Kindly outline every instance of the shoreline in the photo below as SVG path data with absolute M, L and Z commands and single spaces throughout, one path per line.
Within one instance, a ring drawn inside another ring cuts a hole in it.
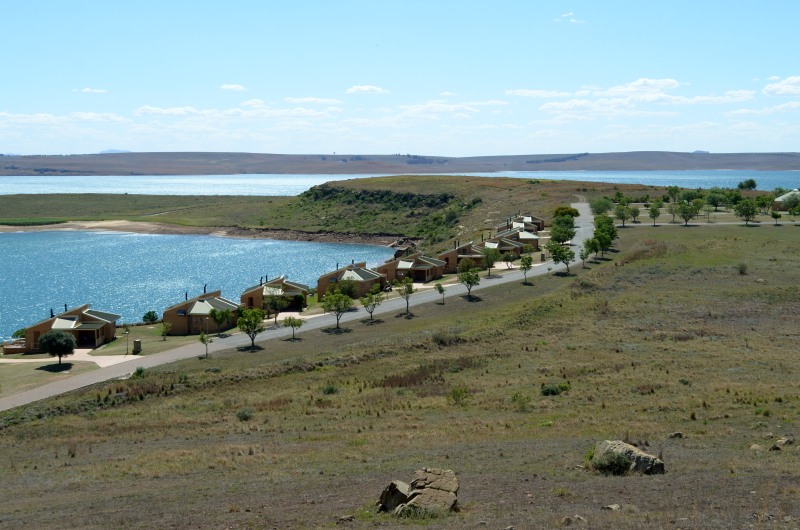
M 56 231 L 97 231 L 130 232 L 142 234 L 181 235 L 203 235 L 247 239 L 262 239 L 353 244 L 361 244 L 388 247 L 399 240 L 404 240 L 403 236 L 350 233 L 320 232 L 315 233 L 292 230 L 250 228 L 236 227 L 201 227 L 120 220 L 110 220 L 108 221 L 71 221 L 57 224 L 18 226 L 8 225 L 0 225 L 0 233 Z

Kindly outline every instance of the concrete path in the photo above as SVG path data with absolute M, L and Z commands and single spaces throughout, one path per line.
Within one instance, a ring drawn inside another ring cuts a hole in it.
M 133 355 L 118 355 L 96 356 L 89 354 L 95 350 L 89 349 L 76 349 L 72 356 L 61 358 L 70 362 L 92 362 L 101 367 L 105 367 L 125 362 L 138 358 Z M 53 357 L 34 359 L 6 359 L 0 356 L 0 364 L 35 363 L 41 363 L 52 364 L 55 358 Z
M 127 377 L 139 367 L 148 368 L 205 355 L 205 346 L 198 342 L 144 357 L 120 356 L 123 360 L 107 366 L 0 399 L 0 411 L 13 408 L 108 380 Z M 587 203 L 573 203 L 581 214 L 576 220 L 576 234 L 570 245 L 577 255 L 583 242 L 592 236 L 594 229 L 592 213 Z M 501 263 L 493 270 L 497 272 L 490 278 L 481 277 L 481 283 L 471 290 L 477 292 L 504 283 L 523 281 L 524 275 L 519 269 L 505 271 L 505 264 Z M 250 345 L 250 338 L 242 333 L 237 333 L 221 338 L 214 338 L 214 342 L 208 345 L 209 354 L 222 350 Z M 336 325 L 335 317 L 330 313 L 309 318 L 303 325 L 302 334 Z M 413 294 L 409 301 L 409 307 L 441 301 L 441 295 L 434 289 L 422 289 Z M 386 301 L 373 312 L 375 317 L 405 311 L 407 301 L 398 297 Z M 257 336 L 256 343 L 291 337 L 292 329 L 280 327 L 267 330 Z M 555 265 L 549 261 L 545 263 L 538 262 L 528 274 L 529 278 L 566 269 L 563 264 Z M 467 291 L 462 284 L 446 285 L 445 298 L 464 296 Z M 365 318 L 363 309 L 343 314 L 340 323 L 344 324 Z

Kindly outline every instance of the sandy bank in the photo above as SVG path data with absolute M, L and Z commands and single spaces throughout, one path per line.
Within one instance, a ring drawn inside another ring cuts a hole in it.
M 349 233 L 319 232 L 317 233 L 283 230 L 231 227 L 195 227 L 157 223 L 137 222 L 121 220 L 109 221 L 74 221 L 58 224 L 30 226 L 16 226 L 0 225 L 0 232 L 68 231 L 73 230 L 94 231 L 98 230 L 150 234 L 211 235 L 215 236 L 254 239 L 272 239 L 277 240 L 365 244 L 383 246 L 387 246 L 398 240 L 398 236 Z

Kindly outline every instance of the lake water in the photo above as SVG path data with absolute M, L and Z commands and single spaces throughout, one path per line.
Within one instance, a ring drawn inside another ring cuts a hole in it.
M 0 195 L 56 193 L 92 193 L 174 195 L 229 195 L 292 196 L 297 195 L 313 186 L 331 181 L 382 176 L 377 174 L 312 175 L 260 174 L 243 175 L 133 176 L 0 176 Z M 474 176 L 583 181 L 666 186 L 674 185 L 689 188 L 709 188 L 714 187 L 735 188 L 739 182 L 751 178 L 757 181 L 758 189 L 770 191 L 778 187 L 792 189 L 800 186 L 800 171 L 752 171 L 714 170 L 707 171 L 533 171 L 465 174 Z
M 202 293 L 205 283 L 209 292 L 221 288 L 223 296 L 237 302 L 245 288 L 258 284 L 261 276 L 276 277 L 284 273 L 289 279 L 315 287 L 319 276 L 351 261 L 366 261 L 369 266 L 376 266 L 392 256 L 393 250 L 385 247 L 362 245 L 241 239 L 185 235 L 148 235 L 116 232 L 48 231 L 49 232 L 0 233 L 0 248 L 5 259 L 0 274 L 0 336 L 8 339 L 15 330 L 48 318 L 52 307 L 56 313 L 63 311 L 65 302 L 70 308 L 90 302 L 94 308 L 123 315 L 121 322 L 139 322 L 147 310 L 154 310 L 160 315 L 166 307 L 182 301 L 186 291 L 192 297 Z

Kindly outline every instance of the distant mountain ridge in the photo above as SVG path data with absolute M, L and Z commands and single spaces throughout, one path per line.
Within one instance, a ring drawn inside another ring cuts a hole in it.
M 426 156 L 407 154 L 383 155 L 330 155 L 316 154 L 300 155 L 278 154 L 193 152 L 166 152 L 144 153 L 121 152 L 81 155 L 0 156 L 0 175 L 188 175 L 231 174 L 391 174 L 468 173 L 508 171 L 613 171 L 684 170 L 800 170 L 800 153 L 733 153 L 638 151 L 614 153 L 581 153 L 461 157 Z

